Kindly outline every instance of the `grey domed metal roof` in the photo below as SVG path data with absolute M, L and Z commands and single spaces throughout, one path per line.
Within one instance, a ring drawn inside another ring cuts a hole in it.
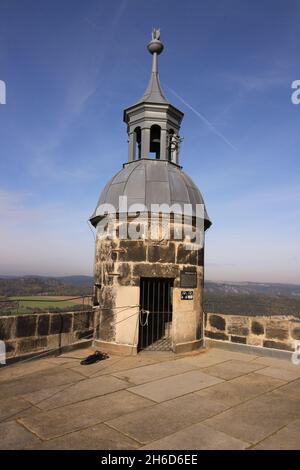
M 204 204 L 201 193 L 194 183 L 179 166 L 167 161 L 147 159 L 142 159 L 124 165 L 123 169 L 114 176 L 108 183 L 103 190 L 101 194 L 95 210 L 90 220 L 95 227 L 101 218 L 98 208 L 103 204 L 110 204 L 114 207 L 116 212 L 120 212 L 119 201 L 119 196 L 127 196 L 127 206 L 137 203 L 145 205 L 150 212 L 152 204 L 167 204 L 169 205 L 178 204 L 183 212 L 184 208 L 184 204 L 191 204 L 193 208 L 193 214 L 195 214 L 195 204 Z M 205 209 L 205 229 L 212 225 Z

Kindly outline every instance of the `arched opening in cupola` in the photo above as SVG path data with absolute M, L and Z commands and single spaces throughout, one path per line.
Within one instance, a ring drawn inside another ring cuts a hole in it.
M 161 127 L 155 124 L 151 126 L 150 131 L 150 152 L 149 157 L 151 158 L 160 159 L 161 141 Z
M 135 133 L 135 159 L 140 159 L 141 157 L 141 127 L 137 126 L 134 131 Z

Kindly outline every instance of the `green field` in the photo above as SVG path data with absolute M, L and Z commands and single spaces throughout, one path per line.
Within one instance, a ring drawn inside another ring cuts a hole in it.
M 89 298 L 85 298 L 83 303 L 82 298 L 76 298 L 68 296 L 13 296 L 6 298 L 7 301 L 0 304 L 0 315 L 11 315 L 31 313 L 54 312 L 86 309 L 90 300 Z

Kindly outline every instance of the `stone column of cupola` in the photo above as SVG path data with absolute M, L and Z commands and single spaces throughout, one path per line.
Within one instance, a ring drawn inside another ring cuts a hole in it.
M 168 159 L 167 150 L 167 130 L 162 128 L 161 128 L 160 147 L 160 159 L 162 160 L 166 160 Z
M 131 162 L 135 160 L 136 158 L 136 133 L 133 131 L 128 134 L 128 161 Z
M 173 150 L 171 153 L 172 158 L 171 159 L 172 162 L 176 164 L 180 163 L 179 162 L 179 151 L 178 142 L 175 142 Z M 175 134 L 173 136 L 173 140 L 178 139 L 180 138 Z
M 145 158 L 145 159 L 149 158 L 150 148 L 150 128 L 148 127 L 142 127 L 141 132 L 141 158 Z

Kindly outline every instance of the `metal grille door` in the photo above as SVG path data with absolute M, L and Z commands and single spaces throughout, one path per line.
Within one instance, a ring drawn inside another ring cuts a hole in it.
M 172 350 L 171 328 L 172 324 L 172 295 L 173 279 L 155 278 L 141 278 L 140 283 L 140 315 L 139 338 L 139 350 Z

